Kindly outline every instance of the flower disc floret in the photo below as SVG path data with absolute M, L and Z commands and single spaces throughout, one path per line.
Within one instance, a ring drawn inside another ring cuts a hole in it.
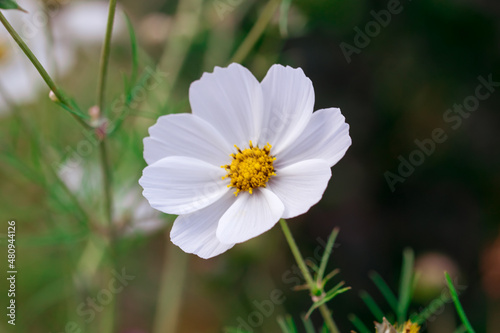
M 227 170 L 227 175 L 223 176 L 222 179 L 230 178 L 232 182 L 227 186 L 236 188 L 235 197 L 241 192 L 247 191 L 251 194 L 253 193 L 253 189 L 260 187 L 265 187 L 271 177 L 276 175 L 273 163 L 276 158 L 270 154 L 270 152 L 272 147 L 268 142 L 262 149 L 257 146 L 253 146 L 252 141 L 249 141 L 249 148 L 242 150 L 236 145 L 237 153 L 229 155 L 233 158 L 231 164 L 220 166 Z

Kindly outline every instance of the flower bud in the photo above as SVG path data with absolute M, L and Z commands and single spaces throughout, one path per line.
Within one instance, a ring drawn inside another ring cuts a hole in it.
M 60 101 L 54 92 L 51 90 L 49 93 L 49 98 L 54 102 L 60 102 Z

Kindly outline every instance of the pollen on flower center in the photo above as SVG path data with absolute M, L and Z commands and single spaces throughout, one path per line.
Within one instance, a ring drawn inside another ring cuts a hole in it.
M 235 196 L 237 196 L 239 192 L 248 191 L 251 195 L 254 188 L 265 187 L 271 176 L 276 175 L 273 163 L 276 158 L 270 155 L 270 151 L 272 147 L 268 142 L 263 148 L 255 147 L 253 145 L 251 140 L 249 143 L 249 148 L 242 150 L 236 145 L 237 153 L 230 155 L 233 159 L 230 165 L 223 165 L 222 168 L 226 169 L 227 175 L 223 176 L 222 179 L 230 178 L 232 182 L 227 186 L 236 188 Z

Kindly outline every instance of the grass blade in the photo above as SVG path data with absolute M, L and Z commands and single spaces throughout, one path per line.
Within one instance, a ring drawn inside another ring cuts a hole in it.
M 291 316 L 289 315 L 284 316 L 286 317 L 279 316 L 277 319 L 278 324 L 280 327 L 283 333 L 297 333 L 297 328 L 296 330 L 295 324 Z
M 400 282 L 399 293 L 399 299 L 397 315 L 398 321 L 400 323 L 404 322 L 406 319 L 409 306 L 412 294 L 413 284 L 414 253 L 412 249 L 406 248 L 403 253 L 403 265 Z
M 365 291 L 360 291 L 359 295 L 369 309 L 370 311 L 376 319 L 377 321 L 381 322 L 385 316 L 383 312 L 370 295 Z
M 471 333 L 475 333 L 475 332 L 471 325 L 459 300 L 459 298 L 457 292 L 449 275 L 446 271 L 445 275 L 450 292 L 457 311 L 461 320 L 467 331 L 467 332 Z
M 351 314 L 350 316 L 349 314 L 349 319 L 351 322 L 356 328 L 360 333 L 372 333 L 364 324 L 358 317 L 353 314 Z
M 301 319 L 303 323 L 304 327 L 306 331 L 306 333 L 316 333 L 313 325 L 310 319 L 305 317 L 306 316 L 301 316 Z
M 382 294 L 394 312 L 397 313 L 398 309 L 398 301 L 396 297 L 389 287 L 383 279 L 379 274 L 375 272 L 371 272 L 369 276 L 374 283 Z
M 138 52 L 137 41 L 135 31 L 131 21 L 128 15 L 124 14 L 125 20 L 126 21 L 129 34 L 130 38 L 132 55 L 132 69 L 131 78 L 130 80 L 132 84 L 134 84 L 138 74 L 138 64 L 139 66 L 138 57 Z
M 339 228 L 334 228 L 328 239 L 326 247 L 321 260 L 320 267 L 318 271 L 317 279 L 321 280 L 323 279 L 327 264 L 331 254 L 336 239 L 339 232 Z
M 279 23 L 280 33 L 282 37 L 286 37 L 288 34 L 288 16 L 290 7 L 292 0 L 283 0 L 280 7 L 280 16 Z

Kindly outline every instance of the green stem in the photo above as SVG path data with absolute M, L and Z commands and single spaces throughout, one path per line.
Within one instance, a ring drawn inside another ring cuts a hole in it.
M 165 249 L 163 268 L 162 270 L 158 300 L 155 316 L 153 333 L 177 332 L 177 326 L 180 312 L 183 300 L 184 283 L 186 282 L 189 256 L 184 253 L 171 243 L 168 233 Z
M 319 308 L 319 310 L 327 326 L 331 333 L 338 333 L 340 332 L 336 325 L 336 324 L 333 319 L 330 311 L 326 305 L 327 304 L 322 304 Z
M 104 105 L 104 99 L 106 87 L 106 83 L 108 66 L 110 53 L 110 47 L 115 14 L 116 8 L 116 4 L 117 0 L 110 0 L 109 5 L 108 19 L 107 24 L 105 38 L 101 54 L 100 63 L 98 84 L 97 93 L 97 104 L 101 113 Z
M 282 228 L 283 232 L 292 252 L 297 263 L 311 291 L 317 288 L 303 258 L 290 230 L 285 219 L 280 219 L 280 224 Z
M 243 42 L 239 47 L 232 58 L 231 62 L 241 63 L 245 59 L 265 30 L 279 6 L 281 1 L 282 0 L 270 0 L 259 17 L 257 21 Z
M 69 99 L 65 95 L 63 91 L 57 86 L 48 73 L 27 45 L 12 26 L 10 24 L 3 14 L 0 11 L 0 21 L 4 26 L 8 32 L 19 46 L 34 66 L 48 86 L 62 104 L 72 111 L 71 114 L 75 117 L 77 121 L 81 123 L 84 127 L 89 128 L 89 126 L 84 120 L 80 118 L 81 114 L 77 113 L 74 109 L 73 105 Z
M 107 148 L 105 140 L 102 140 L 99 145 L 100 156 L 101 162 L 101 167 L 103 176 L 103 180 L 105 201 L 105 209 L 106 219 L 109 225 L 111 237 L 110 237 L 112 241 L 115 237 L 114 226 L 112 216 L 113 199 L 112 192 L 112 176 L 110 167 L 109 162 Z
M 99 146 L 101 167 L 103 178 L 104 201 L 106 218 L 109 229 L 109 247 L 112 264 L 116 269 L 117 261 L 117 256 L 115 240 L 116 236 L 112 213 L 113 202 L 112 189 L 112 176 L 106 142 L 107 132 L 105 132 Z M 106 84 L 110 51 L 111 40 L 113 29 L 117 0 L 110 0 L 109 4 L 107 25 L 105 37 L 101 53 L 97 91 L 97 105 L 99 110 L 103 115 L 104 111 Z M 116 320 L 115 319 L 117 299 L 114 299 L 109 314 L 104 323 L 109 328 L 108 332 L 113 332 Z
M 285 219 L 280 219 L 280 224 L 282 228 L 283 232 L 291 250 L 300 269 L 307 283 L 312 295 L 314 292 L 317 288 L 301 254 L 299 249 L 289 228 Z M 325 304 L 322 304 L 319 308 L 320 312 L 323 317 L 326 324 L 331 333 L 340 333 L 333 319 L 329 310 Z

